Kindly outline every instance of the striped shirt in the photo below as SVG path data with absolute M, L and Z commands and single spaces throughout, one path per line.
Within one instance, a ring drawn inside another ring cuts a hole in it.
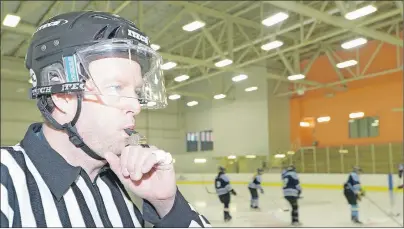
M 127 191 L 114 173 L 105 165 L 93 181 L 81 167 L 75 167 L 69 164 L 55 151 L 50 147 L 41 131 L 41 124 L 37 123 L 30 126 L 23 140 L 17 145 L 10 147 L 1 147 L 1 202 L 0 227 L 144 227 L 146 221 L 157 227 L 210 227 L 209 223 L 203 216 L 198 214 L 195 210 L 185 199 L 177 189 L 174 205 L 170 212 L 161 219 L 152 205 L 147 201 L 143 200 L 143 215 L 132 201 Z

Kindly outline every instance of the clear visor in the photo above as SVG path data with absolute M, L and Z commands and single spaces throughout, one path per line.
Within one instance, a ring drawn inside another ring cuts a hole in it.
M 162 62 L 162 57 L 152 49 L 142 44 L 134 44 L 129 40 L 113 39 L 108 41 L 99 43 L 76 52 L 76 62 L 79 63 L 78 74 L 82 76 L 86 79 L 86 85 L 85 94 L 95 95 L 107 105 L 119 107 L 131 105 L 140 105 L 144 108 L 153 109 L 163 108 L 167 106 L 166 92 L 163 73 L 161 68 Z

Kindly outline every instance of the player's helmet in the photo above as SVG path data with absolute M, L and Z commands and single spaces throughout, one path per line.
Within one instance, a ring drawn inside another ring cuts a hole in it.
M 219 172 L 225 172 L 226 170 L 223 166 L 219 166 L 219 169 L 218 167 Z
M 262 174 L 264 170 L 262 168 L 258 168 L 257 171 L 258 174 Z
M 295 168 L 294 164 L 290 164 L 287 168 L 287 170 L 296 170 L 296 166 Z
M 137 28 L 134 23 L 115 15 L 103 12 L 86 11 L 62 13 L 46 21 L 36 30 L 32 37 L 25 59 L 25 64 L 30 73 L 33 84 L 31 91 L 31 98 L 38 98 L 38 107 L 45 118 L 55 129 L 66 131 L 71 142 L 92 157 L 99 160 L 103 159 L 92 151 L 83 141 L 77 132 L 75 125 L 81 112 L 82 95 L 88 93 L 96 96 L 105 105 L 119 107 L 121 98 L 129 98 L 138 99 L 143 108 L 164 108 L 167 104 L 163 73 L 161 68 L 162 62 L 161 56 L 151 48 L 149 38 Z M 120 85 L 113 85 L 119 89 L 113 90 L 111 86 L 100 86 L 100 81 L 105 80 L 105 76 L 113 75 L 123 68 L 119 66 L 109 69 L 107 73 L 98 71 L 91 63 L 107 58 L 117 58 L 125 68 L 135 69 L 124 76 L 141 86 L 137 88 L 119 88 Z M 57 93 L 74 93 L 78 99 L 78 105 L 76 114 L 72 121 L 61 125 L 51 116 L 52 105 L 51 95 Z
M 353 169 L 354 172 L 362 172 L 363 170 L 358 166 L 354 166 Z

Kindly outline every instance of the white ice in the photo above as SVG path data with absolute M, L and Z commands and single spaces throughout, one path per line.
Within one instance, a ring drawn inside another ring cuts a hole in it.
M 206 188 L 213 193 L 213 185 L 179 185 L 181 192 L 197 211 L 204 215 L 211 223 L 213 227 L 286 227 L 290 226 L 290 216 L 291 212 L 286 212 L 282 209 L 289 209 L 289 204 L 282 198 L 281 187 L 264 187 L 265 193 L 259 198 L 260 211 L 250 209 L 250 198 L 248 188 L 244 185 L 232 185 L 238 195 L 232 197 L 230 208 L 231 214 L 233 218 L 232 221 L 225 223 L 223 219 L 223 206 L 215 194 L 209 194 L 206 190 Z M 332 190 L 304 189 L 302 194 L 303 198 L 299 202 L 299 217 L 303 227 L 356 227 L 350 220 L 350 207 L 347 203 L 343 195 L 342 190 Z M 365 227 L 402 227 L 403 223 L 403 192 L 395 192 L 395 204 L 394 209 L 391 209 L 389 194 L 388 192 L 374 192 L 368 191 L 363 199 L 359 203 L 359 218 L 363 222 Z M 390 213 L 399 214 L 399 216 L 389 216 Z M 372 200 L 376 205 L 371 202 Z

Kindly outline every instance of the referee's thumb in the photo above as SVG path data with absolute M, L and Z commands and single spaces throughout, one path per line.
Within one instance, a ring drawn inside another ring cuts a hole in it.
M 116 175 L 120 175 L 121 174 L 120 163 L 120 158 L 116 155 L 113 153 L 109 152 L 104 155 L 104 156 L 109 165 L 111 169 Z

